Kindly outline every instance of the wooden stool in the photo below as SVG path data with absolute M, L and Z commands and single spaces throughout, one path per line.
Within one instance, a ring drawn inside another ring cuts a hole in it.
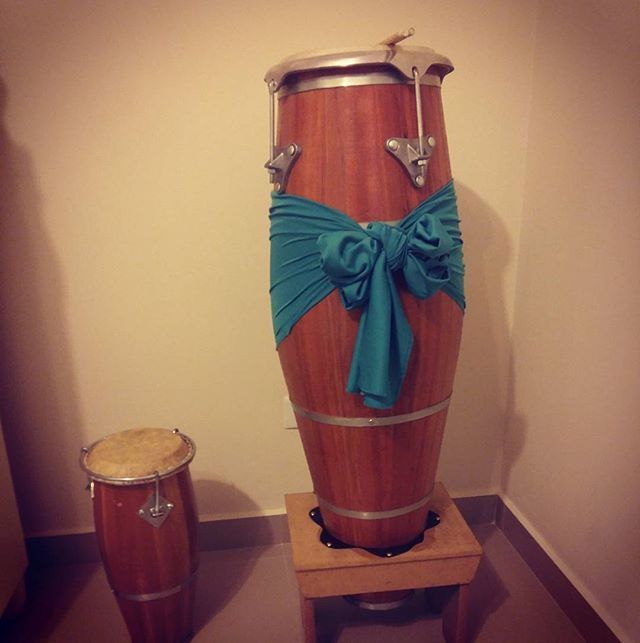
M 463 643 L 467 641 L 466 620 L 469 584 L 475 575 L 482 553 L 482 549 L 441 483 L 436 483 L 431 509 L 440 515 L 441 524 L 425 532 L 425 540 L 408 552 L 392 558 L 380 558 L 360 548 L 333 550 L 320 543 L 320 529 L 308 516 L 309 511 L 318 504 L 314 493 L 287 494 L 285 498 L 293 555 L 293 563 L 300 592 L 303 625 L 306 643 L 316 643 L 316 633 L 313 598 L 419 588 L 450 587 L 448 601 L 443 612 L 443 631 L 447 643 Z

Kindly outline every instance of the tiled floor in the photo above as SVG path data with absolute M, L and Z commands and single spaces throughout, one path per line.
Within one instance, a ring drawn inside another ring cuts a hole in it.
M 200 562 L 195 622 L 197 632 L 193 643 L 296 643 L 302 640 L 297 592 L 289 544 L 266 547 L 204 552 Z M 500 531 L 494 525 L 483 525 L 474 530 L 484 549 L 485 554 L 472 587 L 470 623 L 474 638 L 479 643 L 577 643 L 584 640 L 553 601 Z M 126 643 L 129 639 L 100 564 L 49 567 L 31 580 L 29 609 L 19 622 L 0 628 L 0 639 L 9 643 L 51 642 L 56 643 Z M 443 642 L 440 619 L 425 613 L 422 593 L 418 592 L 408 604 L 396 611 L 383 614 L 363 611 L 339 599 L 324 599 L 316 603 L 319 642 L 364 643 Z

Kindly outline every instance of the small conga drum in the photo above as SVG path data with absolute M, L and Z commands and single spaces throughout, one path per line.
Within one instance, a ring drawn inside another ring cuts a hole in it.
M 329 532 L 341 541 L 361 547 L 388 548 L 408 544 L 424 531 L 452 388 L 461 335 L 464 306 L 462 253 L 441 99 L 441 81 L 453 68 L 449 60 L 426 47 L 398 47 L 399 37 L 377 47 L 311 52 L 290 57 L 269 70 L 265 77 L 271 95 L 272 147 L 267 165 L 274 191 L 271 212 L 271 300 L 278 352 L 324 523 Z M 367 387 L 388 376 L 397 395 L 369 396 Z M 397 332 L 398 320 L 403 314 L 413 335 L 410 339 Z M 372 278 L 386 291 L 375 300 Z M 418 272 L 431 284 L 426 287 L 415 277 Z M 384 342 L 390 349 L 376 353 Z M 360 342 L 367 332 L 371 340 Z
M 95 523 L 101 556 L 111 588 L 125 621 L 133 643 L 176 643 L 189 640 L 192 635 L 192 619 L 196 572 L 198 564 L 197 511 L 188 466 L 195 454 L 194 442 L 176 429 L 140 428 L 123 431 L 104 438 L 81 451 L 81 466 L 89 476 Z

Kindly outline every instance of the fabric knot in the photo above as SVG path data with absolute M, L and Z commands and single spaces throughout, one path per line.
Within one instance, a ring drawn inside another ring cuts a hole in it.
M 344 305 L 348 309 L 362 306 L 369 300 L 372 274 L 375 266 L 378 262 L 382 263 L 380 274 L 385 271 L 394 272 L 402 270 L 408 289 L 417 297 L 422 299 L 430 297 L 450 280 L 449 258 L 452 253 L 462 242 L 453 238 L 439 219 L 430 213 L 424 213 L 408 231 L 380 222 L 369 223 L 365 229 L 337 231 L 319 235 L 317 244 L 320 255 L 320 266 L 335 287 L 339 288 Z
M 389 269 L 394 272 L 404 267 L 406 261 L 408 242 L 408 237 L 406 233 L 400 229 L 381 222 L 372 222 L 367 225 L 366 232 L 373 238 L 380 242 L 386 254 L 386 259 Z

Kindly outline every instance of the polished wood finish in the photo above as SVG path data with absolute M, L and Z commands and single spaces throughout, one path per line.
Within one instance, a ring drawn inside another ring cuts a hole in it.
M 160 495 L 175 506 L 161 527 L 154 527 L 138 516 L 138 511 L 154 491 L 154 484 L 140 484 L 124 486 L 107 484 L 95 481 L 94 516 L 101 555 L 110 584 L 116 593 L 135 595 L 158 593 L 180 586 L 195 574 L 198 563 L 197 516 L 193 489 L 188 469 L 183 470 L 160 481 Z M 195 580 L 186 587 L 169 597 L 141 602 L 116 598 L 134 643 L 175 643 L 186 640 L 191 636 Z
M 308 632 L 314 626 L 312 599 L 334 596 L 356 595 L 360 598 L 396 590 L 417 589 L 450 586 L 443 614 L 443 629 L 448 641 L 465 641 L 468 600 L 466 588 L 474 577 L 482 555 L 482 549 L 441 483 L 436 483 L 432 508 L 441 516 L 440 524 L 426 532 L 424 542 L 405 553 L 393 558 L 381 558 L 361 549 L 349 549 L 335 550 L 328 548 L 319 541 L 320 529 L 307 515 L 318 499 L 311 493 L 287 494 L 285 498 L 292 548 L 292 559 L 301 596 L 306 641 L 314 641 L 315 632 Z
M 304 643 L 317 643 L 315 617 L 315 611 L 313 601 L 312 599 L 307 598 L 301 594 L 300 599 L 301 613 L 304 636 Z
M 417 137 L 414 89 L 409 85 L 374 85 L 308 91 L 283 97 L 279 102 L 279 144 L 298 143 L 303 150 L 292 171 L 286 192 L 314 199 L 344 212 L 357 221 L 402 219 L 415 206 L 450 180 L 451 176 L 439 87 L 422 86 L 424 132 L 436 137 L 436 147 L 429 164 L 425 188 L 415 189 L 403 167 L 385 149 L 384 144 L 388 137 Z M 359 396 L 345 392 L 360 312 L 345 310 L 336 290 L 300 319 L 278 350 L 290 397 L 297 406 L 328 415 L 365 417 L 395 415 L 415 411 L 440 402 L 451 394 L 461 334 L 463 311 L 447 296 L 440 293 L 425 301 L 409 295 L 400 277 L 395 278 L 415 338 L 413 352 L 401 394 L 393 408 L 375 411 L 364 406 Z M 378 511 L 411 505 L 425 496 L 433 484 L 446 416 L 446 411 L 415 423 L 387 428 L 357 429 L 329 426 L 298 417 L 300 432 L 316 492 L 331 504 L 353 510 Z M 381 547 L 406 543 L 422 531 L 428 506 L 398 519 L 366 521 L 339 517 L 323 510 L 326 526 L 338 538 L 357 545 Z
M 381 511 L 385 509 L 409 505 L 423 497 L 433 487 L 446 416 L 445 410 L 432 416 L 410 423 L 371 428 L 335 427 L 321 426 L 305 418 L 299 418 L 299 427 L 316 493 L 334 505 L 359 510 Z M 322 516 L 329 531 L 345 542 L 367 547 L 402 545 L 424 530 L 427 509 L 423 507 L 398 517 L 381 520 L 365 520 L 345 518 L 322 507 Z
M 443 611 L 443 631 L 446 643 L 468 643 L 469 641 L 467 618 L 469 599 L 469 584 L 462 584 L 454 588 L 450 598 Z

